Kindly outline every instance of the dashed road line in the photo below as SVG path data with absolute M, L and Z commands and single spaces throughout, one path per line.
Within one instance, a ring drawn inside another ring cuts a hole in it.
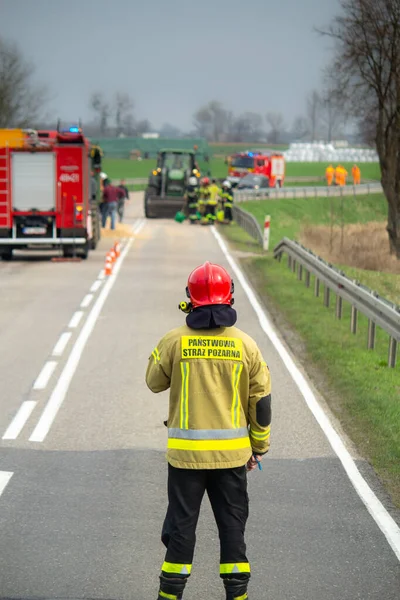
M 0 471 L 0 496 L 1 496 L 3 492 L 11 478 L 14 472 Z
M 71 382 L 77 368 L 87 342 L 93 330 L 105 302 L 115 282 L 120 269 L 127 254 L 134 240 L 131 238 L 125 247 L 119 259 L 115 264 L 113 274 L 109 276 L 107 281 L 91 310 L 73 347 L 63 370 L 35 428 L 29 439 L 32 442 L 43 442 L 48 433 L 53 422 L 65 398 Z
M 102 283 L 100 280 L 96 280 L 93 284 L 90 289 L 90 292 L 95 292 L 101 287 Z
M 87 294 L 82 301 L 80 307 L 82 308 L 86 308 L 89 306 L 93 299 L 93 295 L 91 294 Z
M 35 381 L 33 385 L 33 390 L 40 390 L 45 389 L 46 386 L 57 365 L 57 361 L 47 361 L 39 375 Z
M 62 355 L 68 343 L 68 342 L 72 335 L 72 332 L 64 332 L 60 337 L 53 350 L 52 353 L 53 356 L 58 356 L 58 357 Z
M 36 401 L 24 401 L 21 406 L 19 410 L 10 424 L 2 438 L 4 440 L 15 440 L 18 436 L 23 428 L 26 422 L 31 414 L 37 403 Z
M 82 311 L 79 311 L 75 312 L 69 323 L 68 327 L 71 328 L 76 328 L 79 324 L 82 318 L 84 313 Z

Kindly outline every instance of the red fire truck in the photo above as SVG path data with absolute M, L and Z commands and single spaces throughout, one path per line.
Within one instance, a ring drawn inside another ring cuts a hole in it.
M 0 156 L 0 256 L 5 260 L 11 260 L 14 249 L 29 248 L 60 248 L 66 258 L 75 255 L 87 259 L 89 249 L 95 247 L 99 236 L 97 203 L 94 199 L 91 178 L 91 168 L 90 145 L 79 127 L 72 127 L 61 131 L 37 132 L 37 136 L 31 136 L 19 145 L 8 144 L 1 135 Z
M 245 175 L 250 173 L 255 174 L 261 174 L 268 177 L 270 187 L 282 187 L 284 183 L 285 173 L 285 160 L 284 155 L 273 150 L 263 150 L 261 151 L 251 151 L 239 153 L 232 155 L 229 160 L 228 179 L 234 187 Z

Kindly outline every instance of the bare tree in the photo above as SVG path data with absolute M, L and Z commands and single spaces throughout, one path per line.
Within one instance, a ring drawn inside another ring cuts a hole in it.
M 362 121 L 371 120 L 375 127 L 375 141 L 380 162 L 383 189 L 388 203 L 388 230 L 390 249 L 400 260 L 400 0 L 341 0 L 342 14 L 335 18 L 330 27 L 321 33 L 328 35 L 336 41 L 336 53 L 333 69 L 337 74 L 337 89 L 341 93 L 343 102 L 347 101 L 351 112 Z
M 308 134 L 309 130 L 309 126 L 306 118 L 301 116 L 297 116 L 294 121 L 292 126 L 292 130 L 291 130 L 293 135 L 296 140 L 300 140 L 302 139 Z
M 316 90 L 314 90 L 308 95 L 307 102 L 307 116 L 309 124 L 309 130 L 311 137 L 311 141 L 315 141 L 318 130 L 320 115 L 321 100 L 320 96 Z
M 27 62 L 16 45 L 8 42 L 0 37 L 0 127 L 33 127 L 39 119 L 48 96 L 47 88 L 40 86 L 35 86 L 31 81 L 34 70 L 32 65 Z
M 268 136 L 268 140 L 270 143 L 277 144 L 279 140 L 279 137 L 282 132 L 284 128 L 284 119 L 282 114 L 277 112 L 268 112 L 265 117 L 266 121 L 269 126 Z
M 116 134 L 117 136 L 124 132 L 125 127 L 123 126 L 128 122 L 133 122 L 133 110 L 134 104 L 129 94 L 122 92 L 117 92 L 115 98 L 115 114 Z
M 201 137 L 207 138 L 207 139 L 211 138 L 212 124 L 212 116 L 209 110 L 208 106 L 203 106 L 194 113 L 193 119 L 193 123 L 195 127 L 197 134 Z
M 110 107 L 104 96 L 101 92 L 96 92 L 91 95 L 90 101 L 90 106 L 97 115 L 98 122 L 101 135 L 105 135 L 108 125 L 108 120 L 111 114 Z

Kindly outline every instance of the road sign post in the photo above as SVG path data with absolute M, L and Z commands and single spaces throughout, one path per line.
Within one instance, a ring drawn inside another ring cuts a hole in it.
M 264 227 L 263 249 L 268 252 L 269 246 L 270 224 L 271 217 L 268 214 L 265 218 Z

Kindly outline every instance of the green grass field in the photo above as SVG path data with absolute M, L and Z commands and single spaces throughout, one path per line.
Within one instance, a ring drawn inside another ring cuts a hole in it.
M 279 263 L 270 255 L 262 254 L 253 239 L 236 225 L 222 231 L 236 249 L 261 254 L 240 260 L 243 266 L 268 308 L 285 324 L 298 333 L 303 343 L 292 348 L 322 393 L 346 432 L 357 446 L 362 455 L 370 461 L 397 505 L 400 506 L 400 402 L 399 365 L 394 369 L 387 368 L 388 336 L 377 327 L 376 350 L 370 351 L 366 350 L 367 328 L 367 319 L 360 314 L 358 334 L 350 334 L 350 306 L 345 306 L 343 320 L 335 319 L 334 301 L 329 309 L 323 306 L 322 297 L 315 298 L 313 294 L 313 281 L 308 289 L 287 266 L 286 259 Z M 268 211 L 274 214 L 271 226 L 272 245 L 285 235 L 292 238 L 299 229 L 298 221 L 306 218 L 315 223 L 325 223 L 327 218 L 322 207 L 308 205 L 307 215 L 304 205 L 297 208 L 292 215 L 293 204 L 280 200 L 280 206 Z M 383 295 L 397 289 L 399 277 L 395 275 L 370 273 L 372 285 Z M 372 201 L 355 207 L 348 207 L 347 214 L 348 223 L 357 219 L 364 221 L 375 212 Z M 363 279 L 359 269 L 342 268 L 350 277 L 355 276 L 368 285 L 368 273 Z M 383 212 L 382 199 L 378 199 L 377 205 Z
M 152 168 L 154 168 L 156 161 L 152 159 L 137 161 L 126 159 L 109 159 L 105 158 L 103 162 L 103 170 L 108 174 L 111 179 L 128 178 L 143 178 L 148 176 Z M 286 174 L 289 177 L 318 176 L 323 177 L 327 163 L 287 163 Z M 200 161 L 200 168 L 204 173 L 210 169 L 212 176 L 219 178 L 225 177 L 228 172 L 227 166 L 222 158 L 213 158 L 208 165 L 205 161 Z M 380 180 L 380 171 L 378 163 L 367 163 L 360 165 L 362 178 Z M 352 165 L 351 163 L 343 163 L 346 169 L 350 174 Z

